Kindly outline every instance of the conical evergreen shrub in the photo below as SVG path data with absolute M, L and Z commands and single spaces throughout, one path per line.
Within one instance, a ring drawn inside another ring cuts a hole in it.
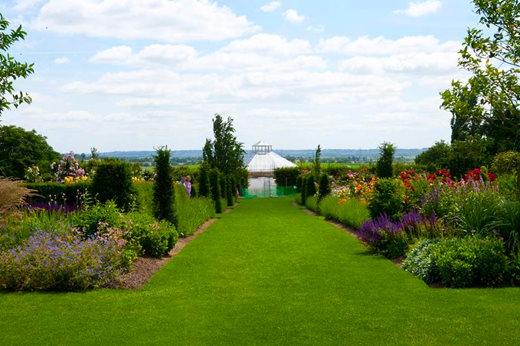
M 165 147 L 157 150 L 157 153 L 154 159 L 155 162 L 156 176 L 153 188 L 154 216 L 160 220 L 167 220 L 177 227 L 178 227 L 178 222 L 174 204 L 175 196 L 175 190 L 174 190 L 172 173 L 170 163 L 170 151 Z
M 212 169 L 209 174 L 210 182 L 211 196 L 214 201 L 215 205 L 215 209 L 216 213 L 222 213 L 222 205 L 221 200 L 222 192 L 221 194 L 220 176 L 220 172 L 216 169 Z
M 211 195 L 210 187 L 209 174 L 209 170 L 206 164 L 203 164 L 200 169 L 199 178 L 199 184 L 198 195 L 202 197 L 210 197 Z
M 322 174 L 320 178 L 319 185 L 319 198 L 320 200 L 325 197 L 331 193 L 331 189 L 329 176 L 326 174 Z

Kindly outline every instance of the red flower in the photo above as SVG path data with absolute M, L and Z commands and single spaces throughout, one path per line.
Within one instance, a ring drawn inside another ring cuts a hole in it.
M 489 172 L 488 175 L 488 179 L 490 182 L 494 182 L 497 178 L 497 175 L 495 173 Z

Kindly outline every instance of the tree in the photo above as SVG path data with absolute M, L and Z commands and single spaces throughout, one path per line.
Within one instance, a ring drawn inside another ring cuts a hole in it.
M 520 152 L 510 151 L 506 152 L 500 153 L 496 155 L 493 161 L 493 169 L 499 174 L 509 174 L 516 175 L 516 190 L 518 199 L 520 200 Z
M 210 172 L 210 179 L 211 195 L 214 201 L 216 214 L 217 213 L 222 213 L 222 209 L 221 196 L 222 196 L 220 180 L 220 172 L 216 169 L 212 169 Z
M 27 93 L 15 91 L 14 81 L 19 78 L 26 78 L 34 72 L 34 65 L 18 61 L 8 53 L 9 48 L 15 43 L 20 40 L 24 40 L 26 36 L 26 32 L 19 26 L 15 29 L 9 29 L 9 22 L 0 13 L 0 117 L 5 110 L 9 110 L 13 106 L 17 109 L 21 104 L 32 102 L 30 97 Z
M 490 164 L 491 159 L 489 152 L 489 148 L 491 144 L 490 140 L 485 138 L 473 137 L 469 137 L 464 141 L 454 141 L 451 146 L 452 152 L 449 162 L 449 169 L 453 176 L 459 178 L 464 176 L 469 170 Z
M 203 161 L 208 164 L 210 168 L 216 168 L 221 172 L 227 175 L 236 175 L 238 171 L 244 167 L 244 152 L 242 143 L 239 143 L 235 135 L 235 130 L 233 124 L 233 119 L 229 117 L 226 122 L 220 114 L 216 114 L 212 121 L 213 121 L 213 125 L 214 141 L 207 139 L 203 151 Z
M 301 204 L 304 205 L 305 205 L 306 200 L 307 196 L 307 182 L 308 176 L 302 176 L 301 181 Z
M 450 159 L 452 155 L 452 150 L 450 145 L 444 141 L 437 142 L 431 147 L 417 156 L 415 159 L 415 164 L 424 166 L 430 171 L 434 171 L 438 169 L 449 169 Z
M 315 179 L 319 179 L 319 178 L 321 171 L 321 147 L 319 144 L 315 152 L 315 154 L 313 166 L 313 174 L 315 178 Z
M 210 189 L 209 172 L 207 164 L 203 164 L 200 169 L 199 180 L 199 195 L 203 197 L 210 197 L 211 194 Z
M 38 134 L 34 130 L 28 131 L 16 126 L 0 126 L 0 176 L 4 176 L 23 179 L 25 170 L 30 167 L 37 166 L 42 174 L 50 177 L 51 170 L 50 168 L 52 162 L 59 160 L 60 156 L 47 142 L 45 137 Z
M 452 141 L 465 141 L 468 136 L 489 139 L 491 144 L 489 148 L 491 155 L 502 150 L 520 150 L 520 111 L 519 107 L 520 87 L 519 79 L 520 73 L 520 26 L 517 21 L 520 16 L 520 2 L 516 0 L 473 0 L 482 28 L 469 28 L 460 53 L 459 66 L 470 72 L 471 76 L 466 83 L 453 80 L 451 88 L 441 93 L 443 100 L 442 107 L 452 113 Z
M 153 191 L 154 211 L 155 217 L 160 220 L 166 220 L 178 227 L 178 220 L 175 209 L 175 191 L 173 183 L 172 171 L 170 164 L 170 150 L 166 147 L 162 147 L 157 150 L 156 155 L 154 159 L 155 163 L 156 174 Z
M 393 177 L 393 161 L 395 150 L 395 146 L 390 143 L 384 142 L 379 146 L 380 152 L 380 156 L 376 164 L 376 173 L 377 177 L 382 178 L 389 178 Z
M 305 197 L 306 199 L 310 197 L 312 197 L 316 195 L 316 189 L 315 180 L 313 175 L 309 175 L 306 179 L 305 193 Z M 303 201 L 304 203 L 305 206 L 305 201 Z
M 319 181 L 319 197 L 320 201 L 322 199 L 331 193 L 331 189 L 329 176 L 326 174 L 322 174 Z
M 124 211 L 129 211 L 133 206 L 135 191 L 132 185 L 132 176 L 129 165 L 128 163 L 116 160 L 105 160 L 97 168 L 90 187 L 90 191 L 96 200 L 102 203 L 105 203 L 109 201 L 114 201 L 117 207 Z

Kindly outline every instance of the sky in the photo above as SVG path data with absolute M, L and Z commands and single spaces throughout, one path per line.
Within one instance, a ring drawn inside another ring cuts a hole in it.
M 165 144 L 174 149 L 200 149 L 212 131 L 211 119 L 215 113 L 233 117 L 239 139 L 247 148 L 259 139 L 268 142 L 276 148 L 293 149 L 315 148 L 319 143 L 324 148 L 375 148 L 385 140 L 403 148 L 423 148 L 450 137 L 450 114 L 441 109 L 439 92 L 449 87 L 451 80 L 465 78 L 465 74 L 457 67 L 458 51 L 468 27 L 475 26 L 478 20 L 470 0 L 363 0 L 279 0 L 4 0 L 0 0 L 0 12 L 14 25 L 22 25 L 28 34 L 27 39 L 13 47 L 11 53 L 19 60 L 35 63 L 35 72 L 29 79 L 16 82 L 17 87 L 31 94 L 33 103 L 2 114 L 1 123 L 33 129 L 47 137 L 50 144 L 60 152 L 88 152 L 92 146 L 101 151 L 126 150 L 149 150 Z

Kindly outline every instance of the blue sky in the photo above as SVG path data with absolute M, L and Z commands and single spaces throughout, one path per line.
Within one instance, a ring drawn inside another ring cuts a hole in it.
M 33 95 L 33 103 L 2 115 L 3 124 L 14 124 L 43 133 L 57 150 L 84 152 L 95 146 L 101 151 L 122 150 L 149 150 L 164 144 L 177 149 L 199 149 L 211 132 L 211 118 L 214 113 L 229 115 L 235 119 L 239 139 L 248 146 L 260 139 L 270 142 L 277 148 L 312 148 L 320 144 L 325 148 L 373 148 L 383 141 L 390 141 L 403 148 L 425 147 L 440 139 L 448 139 L 450 114 L 439 109 L 440 101 L 439 92 L 447 87 L 452 79 L 466 77 L 457 67 L 457 51 L 468 27 L 477 23 L 470 0 L 362 1 L 295 1 L 125 0 L 3 0 L 0 10 L 14 25 L 22 24 L 28 33 L 28 39 L 14 47 L 13 53 L 18 58 L 35 63 L 36 74 L 16 85 Z

